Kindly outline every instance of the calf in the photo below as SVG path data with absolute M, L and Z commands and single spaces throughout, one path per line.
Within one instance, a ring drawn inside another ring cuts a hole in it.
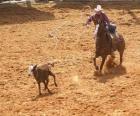
M 50 94 L 51 92 L 48 87 L 49 80 L 48 76 L 49 78 L 49 75 L 53 77 L 54 78 L 54 82 L 55 86 L 57 86 L 55 78 L 55 75 L 51 72 L 50 67 L 51 66 L 53 66 L 53 64 L 47 63 L 49 64 L 39 65 L 41 66 L 33 65 L 29 66 L 29 76 L 32 74 L 37 82 L 38 84 L 39 91 L 39 95 L 41 95 L 41 89 L 40 84 L 41 82 L 44 83 L 45 89 L 44 87 L 45 91 L 47 89 Z

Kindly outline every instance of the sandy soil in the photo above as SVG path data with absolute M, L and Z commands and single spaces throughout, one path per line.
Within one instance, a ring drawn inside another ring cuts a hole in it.
M 95 44 L 92 38 L 92 31 L 94 27 L 93 23 L 89 29 L 83 26 L 83 23 L 87 20 L 87 15 L 90 11 L 86 5 L 81 6 L 73 5 L 68 5 L 64 7 L 61 5 L 53 6 L 53 7 L 46 5 L 36 5 L 34 9 L 28 9 L 24 7 L 10 7 L 6 9 L 2 8 L 0 10 L 0 116 L 30 116 L 28 115 L 36 116 L 70 116 L 74 115 L 79 116 L 140 116 L 140 50 L 140 5 L 136 4 L 115 5 L 107 5 L 103 5 L 106 12 L 112 21 L 116 22 L 118 27 L 118 31 L 122 33 L 126 41 L 126 50 L 125 50 L 123 67 L 115 68 L 111 69 L 111 72 L 99 77 L 94 75 L 95 70 L 93 66 L 92 59 L 95 50 L 94 45 Z M 49 61 L 55 62 L 55 67 L 51 69 L 56 74 L 58 86 L 57 88 L 54 86 L 52 78 L 50 77 L 49 89 L 54 93 L 51 95 L 44 91 L 42 96 L 38 96 L 38 90 L 36 82 L 32 77 L 28 77 L 27 69 L 30 64 L 43 64 Z M 116 54 L 116 62 L 119 62 L 117 52 Z

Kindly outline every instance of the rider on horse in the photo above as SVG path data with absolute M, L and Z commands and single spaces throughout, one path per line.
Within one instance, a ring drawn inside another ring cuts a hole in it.
M 116 34 L 115 29 L 116 31 L 116 26 L 112 24 L 110 24 L 109 18 L 107 16 L 103 11 L 103 10 L 101 6 L 102 5 L 97 5 L 97 8 L 93 9 L 95 10 L 95 14 L 89 17 L 86 23 L 87 27 L 92 21 L 94 22 L 96 26 L 95 25 L 95 29 L 94 36 L 95 34 L 95 39 L 97 39 L 97 34 L 99 26 L 99 21 L 101 21 L 106 25 L 106 29 L 107 29 L 112 39 L 117 37 Z

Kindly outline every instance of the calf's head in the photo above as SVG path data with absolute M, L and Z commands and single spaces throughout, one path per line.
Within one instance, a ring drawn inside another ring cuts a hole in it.
M 35 72 L 37 65 L 30 65 L 28 68 L 28 76 L 34 75 L 32 74 Z

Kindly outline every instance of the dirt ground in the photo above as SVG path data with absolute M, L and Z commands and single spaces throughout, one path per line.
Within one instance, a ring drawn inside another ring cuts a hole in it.
M 90 11 L 89 7 L 86 5 L 45 5 L 35 5 L 33 9 L 29 9 L 25 7 L 9 7 L 0 9 L 0 116 L 54 116 L 73 116 L 71 115 L 80 116 L 140 116 L 140 38 L 140 5 L 136 4 L 127 4 L 119 5 L 103 4 L 103 6 L 110 19 L 117 24 L 117 30 L 124 36 L 126 43 L 126 49 L 124 55 L 124 59 L 123 66 L 121 67 L 112 68 L 108 73 L 104 67 L 105 74 L 101 76 L 95 76 L 94 73 L 95 70 L 93 66 L 92 60 L 95 50 L 95 43 L 93 39 L 93 32 L 94 26 L 92 23 L 89 29 L 83 26 Z M 55 67 L 51 69 L 56 75 L 58 87 L 54 87 L 53 80 L 50 76 L 49 88 L 54 93 L 50 96 L 47 91 L 43 91 L 43 96 L 38 96 L 38 87 L 33 77 L 28 77 L 28 66 L 31 64 L 42 64 L 50 61 L 55 62 Z M 116 51 L 116 62 L 119 63 L 118 53 Z M 92 9 L 96 6 L 92 5 Z

